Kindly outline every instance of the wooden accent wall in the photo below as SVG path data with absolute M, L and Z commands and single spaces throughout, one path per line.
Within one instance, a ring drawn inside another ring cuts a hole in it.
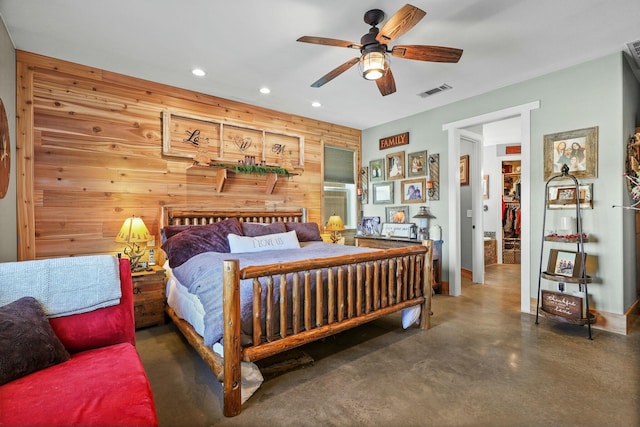
M 159 236 L 159 213 L 161 205 L 213 206 L 218 209 L 307 207 L 309 221 L 322 222 L 323 145 L 354 149 L 357 153 L 357 165 L 361 164 L 361 131 L 346 127 L 270 110 L 17 50 L 17 134 L 18 258 L 22 260 L 52 257 L 121 252 L 123 245 L 113 241 L 125 218 L 134 215 L 142 217 L 150 232 Z M 166 110 L 304 137 L 304 173 L 290 178 L 280 176 L 272 194 L 265 194 L 265 176 L 230 173 L 222 193 L 216 192 L 214 173 L 186 170 L 192 163 L 191 159 L 162 156 L 162 111 Z

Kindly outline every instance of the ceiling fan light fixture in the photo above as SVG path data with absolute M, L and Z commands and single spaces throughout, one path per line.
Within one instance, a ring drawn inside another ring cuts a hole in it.
M 370 80 L 376 80 L 384 76 L 388 67 L 388 57 L 384 52 L 376 51 L 371 51 L 363 54 L 360 60 L 360 67 L 363 78 Z

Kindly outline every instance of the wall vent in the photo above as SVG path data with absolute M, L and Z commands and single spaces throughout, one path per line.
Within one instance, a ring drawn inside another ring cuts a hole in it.
M 634 59 L 638 68 L 640 68 L 640 40 L 639 40 L 627 43 L 627 46 L 631 55 Z
M 452 89 L 451 85 L 446 84 L 442 84 L 441 86 L 422 92 L 417 95 L 421 97 L 424 98 L 431 96 L 446 90 Z

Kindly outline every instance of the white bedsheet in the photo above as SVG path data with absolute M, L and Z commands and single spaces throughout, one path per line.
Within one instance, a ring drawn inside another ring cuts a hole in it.
M 171 270 L 167 261 L 163 267 L 167 273 L 168 278 L 166 288 L 167 304 L 175 310 L 176 315 L 189 323 L 199 335 L 204 336 L 204 309 L 197 295 L 191 294 L 185 286 L 181 285 L 176 277 L 172 275 Z
M 204 309 L 199 299 L 196 295 L 192 294 L 172 275 L 171 270 L 167 261 L 163 267 L 167 273 L 168 278 L 166 288 L 167 304 L 172 307 L 178 317 L 185 320 L 193 327 L 196 332 L 202 336 L 204 333 Z M 259 368 L 254 363 L 248 362 L 241 362 L 241 400 L 243 404 L 261 385 L 264 380 Z M 223 358 L 223 349 L 221 344 L 217 343 L 213 345 L 213 350 Z

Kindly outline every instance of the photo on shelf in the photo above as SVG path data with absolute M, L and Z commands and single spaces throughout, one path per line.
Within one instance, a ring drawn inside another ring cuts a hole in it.
M 566 251 L 555 249 L 551 249 L 549 255 L 549 260 L 547 269 L 548 273 L 556 275 L 574 278 L 582 277 L 582 257 L 580 253 L 571 251 Z
M 548 186 L 547 203 L 549 209 L 576 209 L 576 190 L 575 186 L 552 186 Z M 578 193 L 577 193 L 581 209 L 593 209 L 593 184 L 589 183 L 590 184 L 578 184 Z

